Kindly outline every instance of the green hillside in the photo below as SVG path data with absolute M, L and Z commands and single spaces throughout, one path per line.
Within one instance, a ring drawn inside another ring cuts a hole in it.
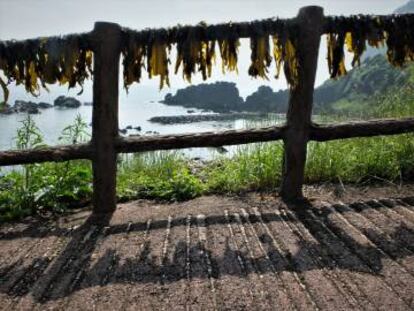
M 320 112 L 369 116 L 371 115 L 380 116 L 382 114 L 389 115 L 407 113 L 412 110 L 414 105 L 412 101 L 413 95 L 412 85 L 414 84 L 414 64 L 409 65 L 407 68 L 403 69 L 394 68 L 387 62 L 385 49 L 377 50 L 369 47 L 363 56 L 364 62 L 361 66 L 353 69 L 346 76 L 336 80 L 328 80 L 315 91 L 315 111 Z M 411 0 L 401 7 L 396 9 L 394 13 L 399 14 L 414 13 L 414 0 Z
M 337 80 L 329 80 L 315 90 L 315 111 L 320 113 L 351 114 L 358 114 L 370 111 L 376 107 L 377 101 L 406 85 L 414 79 L 414 64 L 402 69 L 392 67 L 383 55 L 378 55 L 369 58 L 359 67 L 353 69 L 345 76 Z

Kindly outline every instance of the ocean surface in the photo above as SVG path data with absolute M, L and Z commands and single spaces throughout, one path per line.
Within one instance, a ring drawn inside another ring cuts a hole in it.
M 136 134 L 151 135 L 154 131 L 161 134 L 215 131 L 229 129 L 241 129 L 252 125 L 250 121 L 243 120 L 198 122 L 187 124 L 165 125 L 148 122 L 151 117 L 158 116 L 185 115 L 190 109 L 178 106 L 168 106 L 158 102 L 164 97 L 166 92 L 160 92 L 154 87 L 140 86 L 130 90 L 128 94 L 124 91 L 120 91 L 119 116 L 119 129 L 129 126 L 135 127 L 140 126 L 142 131 L 130 130 L 126 135 Z M 52 108 L 41 110 L 41 114 L 31 115 L 43 135 L 45 143 L 52 145 L 59 144 L 59 138 L 63 129 L 72 123 L 78 114 L 89 124 L 91 123 L 92 106 L 83 105 L 76 109 Z M 54 87 L 48 92 L 42 91 L 40 96 L 36 98 L 28 94 L 22 89 L 17 88 L 11 89 L 11 97 L 8 103 L 14 103 L 15 99 L 30 100 L 35 102 L 44 101 L 53 104 L 53 100 L 60 95 L 77 97 L 83 103 L 92 101 L 91 86 L 85 90 L 81 96 L 76 96 L 76 91 L 68 91 L 63 87 Z M 16 130 L 21 126 L 21 122 L 28 116 L 24 113 L 8 115 L 0 115 L 0 150 L 15 149 Z M 216 148 L 193 148 L 182 151 L 187 155 L 191 157 L 211 158 L 218 152 Z M 226 148 L 230 156 L 236 149 L 236 147 Z M 204 113 L 197 109 L 191 109 L 195 114 Z

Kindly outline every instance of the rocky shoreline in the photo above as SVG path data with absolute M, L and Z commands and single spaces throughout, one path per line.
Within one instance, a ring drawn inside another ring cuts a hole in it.
M 14 105 L 4 104 L 0 109 L 0 114 L 7 115 L 18 113 L 39 114 L 41 113 L 41 110 L 47 109 L 55 107 L 65 109 L 74 109 L 79 108 L 82 104 L 80 101 L 72 97 L 60 96 L 55 99 L 53 104 L 48 103 L 44 102 L 38 102 L 38 103 L 30 101 L 18 100 L 15 101 Z M 84 103 L 84 105 L 89 106 L 91 103 Z
M 267 115 L 264 113 L 227 113 L 223 114 L 207 114 L 187 115 L 165 116 L 158 116 L 150 118 L 149 121 L 153 123 L 157 123 L 165 125 L 180 124 L 185 124 L 198 122 L 211 121 L 230 121 L 238 119 L 247 119 L 262 118 Z

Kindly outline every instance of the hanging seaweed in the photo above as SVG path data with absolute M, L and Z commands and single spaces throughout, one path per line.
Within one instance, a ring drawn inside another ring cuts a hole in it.
M 347 72 L 345 65 L 344 42 L 345 44 L 345 32 L 341 32 L 338 34 L 334 34 L 330 33 L 327 38 L 328 50 L 328 63 L 329 71 L 331 78 L 337 78 L 342 76 L 346 74 Z
M 69 36 L 64 38 L 57 38 L 28 40 L 20 42 L 8 41 L 0 44 L 0 69 L 8 81 L 1 80 L 0 82 L 4 95 L 4 101 L 7 102 L 9 93 L 7 89 L 7 84 L 14 82 L 18 85 L 24 85 L 25 89 L 34 96 L 38 96 L 40 91 L 40 86 L 47 90 L 47 84 L 52 84 L 58 82 L 62 85 L 67 83 L 69 88 L 73 88 L 77 85 L 81 87 L 81 93 L 83 90 L 83 83 L 92 73 L 92 52 L 88 47 L 88 43 L 86 38 L 79 36 Z
M 199 70 L 202 74 L 203 81 L 204 80 L 211 76 L 212 66 L 215 56 L 215 41 L 210 41 L 210 42 L 200 39 L 200 34 L 194 29 L 189 29 L 187 36 L 178 40 L 177 45 L 177 57 L 175 67 L 175 73 L 177 73 L 182 64 L 183 70 L 183 75 L 184 79 L 191 83 L 191 76 Z M 200 25 L 205 27 L 205 23 Z
M 157 40 L 155 40 L 147 46 L 147 69 L 150 80 L 154 76 L 160 76 L 160 84 L 159 88 L 162 89 L 165 84 L 170 87 L 169 80 L 169 75 L 168 77 L 169 72 L 168 67 L 169 61 L 168 54 L 171 49 L 171 46 L 165 43 L 163 43 Z
M 272 37 L 273 47 L 273 55 L 275 62 L 276 69 L 276 73 L 275 77 L 277 80 L 280 76 L 280 72 L 283 64 L 283 45 L 282 41 L 277 34 Z
M 238 74 L 237 60 L 238 62 L 238 49 L 240 45 L 239 39 L 235 33 L 229 32 L 227 38 L 223 40 L 219 40 L 219 45 L 220 53 L 222 60 L 222 70 L 224 74 L 227 71 L 236 71 Z M 230 26 L 231 28 L 231 23 Z
M 276 73 L 275 78 L 278 79 L 279 78 L 282 65 L 284 66 L 284 72 L 288 83 L 290 87 L 294 88 L 298 85 L 299 75 L 299 62 L 297 52 L 297 45 L 296 40 L 294 36 L 289 36 L 287 32 L 283 32 L 280 34 L 276 34 L 272 36 L 273 46 L 273 56 L 275 60 L 276 66 Z
M 393 18 L 384 21 L 384 28 L 386 35 L 386 43 L 388 48 L 387 55 L 389 62 L 393 65 L 397 67 L 402 67 L 408 62 L 414 60 L 414 42 L 413 44 L 414 36 L 413 34 L 414 30 L 414 25 L 413 18 L 408 18 L 408 16 L 397 16 Z
M 146 47 L 138 43 L 138 39 L 137 41 L 132 34 L 127 36 L 126 41 L 123 47 L 121 52 L 123 56 L 123 72 L 124 88 L 128 91 L 128 86 L 135 82 L 139 83 L 141 81 L 142 73 L 142 69 L 145 65 Z
M 215 61 L 215 51 L 216 41 L 211 41 L 207 42 L 203 41 L 202 44 L 201 55 L 200 66 L 200 70 L 202 74 L 203 80 L 205 80 L 212 75 L 212 68 L 213 64 Z
M 2 89 L 4 96 L 4 98 L 3 103 L 7 103 L 9 95 L 9 90 L 8 90 L 6 82 L 4 82 L 4 81 L 0 76 L 0 85 Z
M 347 32 L 345 38 L 345 43 L 347 47 L 348 52 L 355 54 L 352 61 L 352 66 L 360 65 L 360 61 L 362 54 L 366 51 L 367 32 L 361 19 L 358 19 L 353 23 L 351 32 Z
M 411 13 L 404 15 L 382 16 L 354 16 L 347 18 L 342 17 L 336 18 L 331 18 L 328 22 L 327 30 L 328 40 L 328 64 L 331 75 L 334 78 L 344 75 L 346 73 L 343 49 L 343 44 L 345 44 L 348 51 L 354 54 L 352 62 L 352 66 L 356 66 L 360 64 L 360 59 L 366 48 L 367 42 L 371 47 L 380 48 L 386 46 L 388 50 L 386 54 L 389 62 L 394 66 L 398 67 L 402 67 L 408 62 L 414 60 L 414 17 Z
M 175 74 L 181 69 L 184 79 L 191 82 L 193 74 L 200 72 L 204 80 L 211 76 L 215 55 L 215 46 L 217 40 L 222 61 L 222 72 L 237 71 L 238 51 L 240 44 L 240 36 L 250 35 L 251 61 L 248 72 L 253 77 L 268 78 L 268 69 L 272 60 L 269 43 L 269 34 L 272 34 L 273 56 L 276 66 L 276 78 L 279 77 L 282 66 L 288 83 L 292 88 L 298 86 L 300 63 L 297 51 L 298 43 L 298 32 L 294 22 L 270 19 L 250 23 L 224 24 L 209 27 L 204 22 L 195 27 L 179 26 L 167 29 L 154 30 L 150 29 L 139 32 L 124 29 L 121 50 L 123 58 L 123 78 L 125 89 L 134 82 L 140 82 L 143 70 L 147 70 L 149 77 L 160 76 L 160 88 L 169 84 L 169 53 L 173 42 L 177 42 L 177 58 L 175 64 Z M 9 92 L 6 86 L 12 82 L 24 86 L 27 92 L 37 96 L 42 88 L 47 89 L 48 84 L 60 83 L 71 88 L 78 86 L 82 87 L 84 82 L 92 73 L 92 61 L 93 55 L 88 41 L 90 36 L 69 35 L 71 36 L 29 40 L 18 42 L 12 41 L 0 42 L 0 69 L 3 74 L 0 78 L 0 86 L 4 94 L 4 100 L 7 101 Z M 345 49 L 353 55 L 352 66 L 359 66 L 367 45 L 378 48 L 386 45 L 388 61 L 394 66 L 401 67 L 410 61 L 414 61 L 414 15 L 372 16 L 360 16 L 346 17 L 327 17 L 324 24 L 324 33 L 327 34 L 329 72 L 332 78 L 337 78 L 346 74 L 345 59 Z
M 251 55 L 251 60 L 252 62 L 249 68 L 248 73 L 255 78 L 260 77 L 268 80 L 267 73 L 272 59 L 270 55 L 269 40 L 268 36 L 255 36 L 250 39 Z

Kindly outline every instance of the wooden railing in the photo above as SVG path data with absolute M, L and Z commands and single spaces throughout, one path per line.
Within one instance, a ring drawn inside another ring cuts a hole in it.
M 97 22 L 93 31 L 84 35 L 89 37 L 94 56 L 93 104 L 92 121 L 92 138 L 89 143 L 73 145 L 50 147 L 33 150 L 24 150 L 0 152 L 0 166 L 24 164 L 51 161 L 64 161 L 78 159 L 90 159 L 93 165 L 93 204 L 95 213 L 112 213 L 116 207 L 116 186 L 117 154 L 157 150 L 163 150 L 196 147 L 208 147 L 244 144 L 269 141 L 283 140 L 285 153 L 282 176 L 281 195 L 286 200 L 302 198 L 302 189 L 308 142 L 312 140 L 317 141 L 325 141 L 356 137 L 367 137 L 381 135 L 390 135 L 414 132 L 414 118 L 395 120 L 383 120 L 326 125 L 318 125 L 311 122 L 314 87 L 321 36 L 324 32 L 329 17 L 324 17 L 322 8 L 313 6 L 301 9 L 297 17 L 288 21 L 297 24 L 299 37 L 297 51 L 300 64 L 298 87 L 291 88 L 286 125 L 258 129 L 172 135 L 162 135 L 151 137 L 120 137 L 118 133 L 118 104 L 119 64 L 123 29 L 117 24 L 102 22 Z M 241 38 L 253 35 L 251 24 L 238 23 L 233 25 Z M 221 24 L 204 29 L 208 38 L 210 32 L 215 39 L 219 38 Z M 171 30 L 165 40 L 171 43 L 178 39 Z M 145 30 L 138 34 L 144 38 L 147 34 Z

